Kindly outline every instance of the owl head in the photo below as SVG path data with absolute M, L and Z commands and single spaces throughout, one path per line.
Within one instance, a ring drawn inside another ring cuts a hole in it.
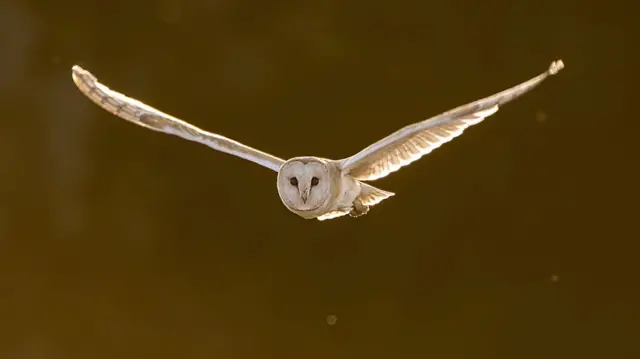
M 296 157 L 285 162 L 281 167 L 278 173 L 277 180 L 277 185 L 279 196 L 286 207 L 293 212 L 305 218 L 312 218 L 316 216 L 318 212 L 322 212 L 323 208 L 331 197 L 333 187 L 335 187 L 331 170 L 328 163 L 319 158 L 309 157 Z

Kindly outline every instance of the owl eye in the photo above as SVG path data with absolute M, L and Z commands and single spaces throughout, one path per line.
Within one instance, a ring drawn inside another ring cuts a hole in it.
M 311 184 L 313 186 L 315 186 L 319 184 L 319 179 L 316 177 L 312 177 Z
M 296 177 L 292 177 L 291 179 L 290 177 L 290 183 L 292 186 L 296 186 L 297 188 L 298 184 L 298 181 Z

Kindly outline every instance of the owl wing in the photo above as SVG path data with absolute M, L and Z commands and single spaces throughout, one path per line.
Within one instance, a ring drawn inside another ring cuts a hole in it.
M 537 86 L 550 75 L 554 75 L 564 67 L 564 63 L 560 60 L 552 63 L 547 71 L 525 82 L 493 95 L 458 107 L 423 121 L 405 127 L 348 158 L 339 161 L 343 173 L 348 174 L 358 180 L 369 181 L 381 178 L 417 160 L 447 142 L 458 136 L 468 127 L 478 123 L 498 111 L 499 106 L 517 98 Z
M 123 94 L 110 89 L 98 81 L 94 75 L 79 66 L 75 65 L 72 69 L 72 79 L 81 92 L 99 106 L 117 116 L 141 126 L 156 131 L 178 136 L 185 139 L 206 145 L 216 150 L 248 160 L 273 170 L 278 171 L 284 160 L 245 145 L 226 137 L 205 131 L 195 126 L 171 116 Z

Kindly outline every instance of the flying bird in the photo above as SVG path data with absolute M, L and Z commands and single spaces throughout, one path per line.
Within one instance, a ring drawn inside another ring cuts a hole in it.
M 365 182 L 382 178 L 413 162 L 461 134 L 467 128 L 480 122 L 498 111 L 499 107 L 531 90 L 551 75 L 558 73 L 564 66 L 562 60 L 552 62 L 546 71 L 528 80 L 503 91 L 461 106 L 422 121 L 404 127 L 353 155 L 342 159 L 336 160 L 312 156 L 299 156 L 285 160 L 215 133 L 209 132 L 158 110 L 135 99 L 110 89 L 98 81 L 93 74 L 77 65 L 72 66 L 72 78 L 79 90 L 100 107 L 121 118 L 151 130 L 162 132 L 206 145 L 216 150 L 242 158 L 277 172 L 277 188 L 280 199 L 287 209 L 303 218 L 325 220 L 347 215 L 358 217 L 367 213 L 371 207 L 396 194 L 375 187 Z

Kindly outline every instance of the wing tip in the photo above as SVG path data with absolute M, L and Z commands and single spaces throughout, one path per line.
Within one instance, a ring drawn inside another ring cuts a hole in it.
M 563 60 L 559 59 L 560 60 L 553 61 L 549 67 L 548 72 L 550 75 L 554 75 L 556 74 L 564 68 L 564 64 Z
M 78 65 L 73 65 L 71 69 L 71 73 L 73 82 L 81 89 L 86 87 L 86 82 L 93 82 L 97 81 L 95 77 L 85 69 Z
M 72 76 L 74 79 L 81 76 L 85 73 L 86 73 L 86 69 L 85 71 L 81 66 L 77 65 L 73 65 L 71 69 Z

